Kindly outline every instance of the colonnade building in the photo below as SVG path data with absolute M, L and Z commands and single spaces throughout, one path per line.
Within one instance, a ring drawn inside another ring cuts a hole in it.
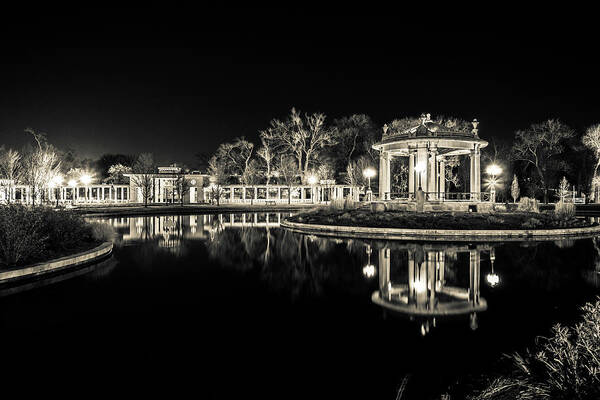
M 146 174 L 123 174 L 129 183 L 118 184 L 92 183 L 90 179 L 82 179 L 61 185 L 50 184 L 33 195 L 33 189 L 29 186 L 6 180 L 0 180 L 0 203 L 17 203 L 30 204 L 34 203 L 84 204 L 144 203 L 144 195 L 147 191 L 148 204 L 182 203 L 189 204 L 207 203 L 212 201 L 215 193 L 208 175 L 197 172 L 185 173 L 178 166 L 158 167 L 155 172 Z M 270 204 L 275 203 L 326 203 L 332 200 L 349 198 L 358 201 L 361 188 L 356 186 L 336 184 L 334 180 L 323 180 L 312 185 L 296 185 L 292 186 L 278 185 L 221 185 L 219 189 L 220 203 Z M 178 184 L 181 179 L 185 180 L 185 190 L 181 191 Z

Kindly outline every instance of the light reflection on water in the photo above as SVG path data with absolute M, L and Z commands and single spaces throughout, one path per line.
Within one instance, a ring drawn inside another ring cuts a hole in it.
M 246 368 L 239 368 L 255 385 L 240 392 L 222 392 L 219 398 L 235 398 L 238 394 L 269 397 L 269 389 L 281 393 L 265 384 L 264 375 L 275 376 L 280 388 L 305 387 L 304 398 L 360 397 L 365 398 L 392 398 L 405 373 L 413 374 L 408 387 L 422 390 L 420 398 L 432 397 L 462 375 L 484 370 L 503 354 L 523 349 L 556 322 L 570 322 L 578 318 L 578 306 L 598 295 L 600 273 L 600 241 L 593 239 L 490 244 L 406 242 L 326 238 L 289 232 L 278 226 L 288 213 L 248 213 L 244 214 L 153 216 L 95 219 L 112 225 L 117 233 L 114 256 L 107 268 L 99 266 L 91 273 L 49 286 L 10 296 L 15 302 L 0 304 L 3 327 L 15 326 L 10 315 L 34 313 L 43 302 L 57 302 L 63 326 L 57 328 L 28 317 L 25 322 L 43 330 L 79 329 L 81 314 L 69 315 L 61 301 L 76 298 L 88 314 L 101 319 L 107 330 L 139 333 L 139 337 L 152 336 L 156 317 L 162 308 L 179 330 L 166 326 L 157 337 L 161 341 L 180 341 L 188 353 L 198 343 L 206 342 Z M 255 371 L 239 354 L 272 361 L 273 367 Z M 305 380 L 299 360 L 312 362 L 312 377 L 327 376 L 326 380 Z M 381 369 L 376 381 L 364 379 L 364 371 L 375 361 Z M 214 356 L 202 351 L 198 363 L 218 363 L 224 355 Z M 202 328 L 196 328 L 186 319 L 202 318 Z M 132 326 L 117 317 L 127 311 L 125 320 L 133 318 L 137 324 Z M 243 337 L 254 334 L 252 345 L 245 344 Z M 190 338 L 181 338 L 181 331 L 189 332 Z M 236 380 L 243 373 L 230 372 Z M 93 288 L 81 293 L 78 287 Z

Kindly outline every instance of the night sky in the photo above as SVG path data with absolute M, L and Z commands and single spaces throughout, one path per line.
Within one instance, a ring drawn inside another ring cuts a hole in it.
M 0 143 L 19 149 L 27 138 L 22 129 L 28 126 L 47 132 L 50 142 L 61 148 L 71 146 L 83 156 L 95 158 L 106 152 L 133 154 L 152 151 L 160 162 L 177 161 L 192 164 L 196 152 L 212 153 L 219 143 L 242 135 L 254 140 L 274 117 L 284 118 L 292 106 L 306 112 L 323 112 L 331 119 L 355 113 L 369 114 L 378 125 L 399 118 L 427 112 L 481 120 L 480 136 L 510 139 L 516 129 L 556 116 L 580 131 L 600 120 L 600 88 L 597 31 L 583 16 L 559 12 L 552 16 L 522 15 L 511 10 L 479 10 L 478 16 L 431 14 L 421 9 L 406 9 L 404 13 L 373 13 L 355 10 L 322 13 L 306 5 L 307 10 L 277 9 L 228 10 L 216 9 L 79 9 L 39 11 L 36 15 L 23 12 L 3 15 L 0 61 Z

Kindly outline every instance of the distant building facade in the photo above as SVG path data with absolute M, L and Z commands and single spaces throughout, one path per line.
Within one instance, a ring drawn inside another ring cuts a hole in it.
M 147 174 L 123 174 L 129 182 L 120 184 L 94 183 L 84 184 L 80 182 L 45 188 L 38 193 L 35 202 L 65 204 L 97 204 L 144 203 L 142 182 L 147 181 L 149 187 L 148 204 L 180 204 L 183 200 L 183 204 L 216 203 L 214 186 L 210 181 L 209 175 L 198 172 L 184 172 L 177 166 L 158 167 L 155 172 Z M 298 185 L 290 186 L 273 184 L 269 185 L 224 185 L 219 187 L 219 203 L 228 204 L 238 203 L 253 204 L 320 203 L 327 203 L 333 200 L 348 199 L 358 201 L 363 188 L 357 186 L 337 184 L 332 179 L 313 185 Z M 33 204 L 32 187 L 6 180 L 0 180 L 0 204 L 12 203 Z M 178 183 L 185 179 L 185 190 L 179 194 Z
M 183 204 L 194 204 L 204 202 L 203 193 L 202 189 L 207 181 L 208 175 L 197 172 L 182 172 L 181 168 L 176 166 L 169 166 L 167 167 L 158 167 L 156 173 L 150 174 L 152 181 L 149 199 L 149 203 L 155 204 L 176 203 L 181 203 L 182 194 L 178 191 L 178 180 L 184 179 L 186 188 L 183 194 Z M 124 174 L 125 177 L 129 178 L 129 186 L 131 194 L 130 203 L 144 203 L 143 191 L 140 184 L 143 179 L 143 174 L 131 174 Z

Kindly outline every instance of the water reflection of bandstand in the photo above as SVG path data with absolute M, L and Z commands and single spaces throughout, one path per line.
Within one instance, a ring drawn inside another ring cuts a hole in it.
M 408 317 L 421 319 L 421 334 L 426 334 L 431 326 L 435 327 L 437 318 L 465 315 L 469 315 L 471 329 L 477 329 L 477 313 L 487 310 L 487 301 L 480 296 L 480 273 L 481 253 L 489 251 L 492 261 L 494 256 L 493 248 L 487 245 L 470 246 L 466 245 L 433 244 L 407 244 L 394 246 L 394 250 L 407 253 L 408 257 L 406 280 L 402 282 L 393 282 L 391 275 L 391 258 L 393 253 L 390 248 L 385 247 L 378 249 L 379 267 L 379 289 L 372 294 L 372 301 L 383 308 Z M 446 278 L 446 261 L 448 256 L 456 257 L 460 253 L 469 253 L 469 288 L 448 285 Z M 488 280 L 494 281 L 494 277 L 488 276 Z

